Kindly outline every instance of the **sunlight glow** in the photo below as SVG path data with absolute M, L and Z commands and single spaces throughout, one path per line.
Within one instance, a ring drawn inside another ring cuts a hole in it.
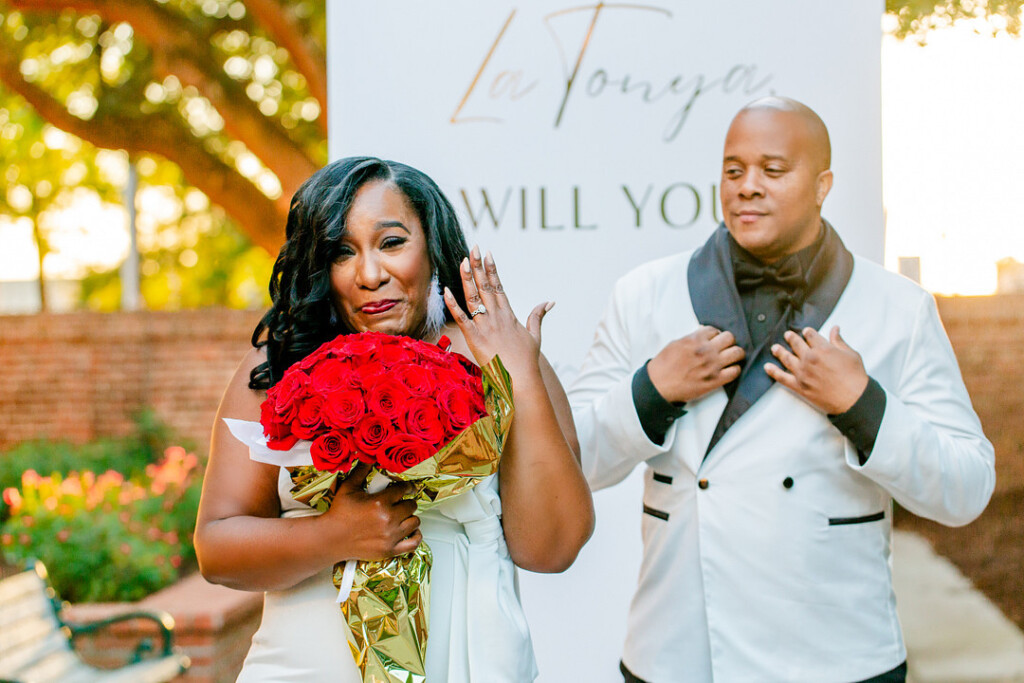
M 1024 182 L 1024 131 L 1018 115 L 1024 108 L 1024 91 L 1014 85 L 1024 65 L 1024 39 L 975 34 L 974 27 L 965 25 L 930 33 L 925 47 L 887 37 L 883 41 L 883 187 L 887 215 L 886 266 L 896 271 L 898 258 L 919 256 L 923 287 L 940 294 L 984 295 L 995 292 L 997 261 L 1008 256 L 1024 261 L 1024 231 L 1015 225 L 1017 197 Z

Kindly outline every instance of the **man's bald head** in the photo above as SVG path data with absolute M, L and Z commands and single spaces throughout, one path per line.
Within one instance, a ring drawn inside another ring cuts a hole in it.
M 787 98 L 771 97 L 757 100 L 747 105 L 735 116 L 726 135 L 720 191 L 724 223 L 737 243 L 760 260 L 770 263 L 812 244 L 820 233 L 822 205 L 831 188 L 833 179 L 830 164 L 830 145 L 826 128 L 817 114 L 803 104 Z
M 793 114 L 796 120 L 800 122 L 805 128 L 809 149 L 820 165 L 818 170 L 823 171 L 830 168 L 831 158 L 831 146 L 828 131 L 824 123 L 815 111 L 801 102 L 790 98 L 777 96 L 766 96 L 750 102 L 737 113 L 734 122 L 746 113 L 762 111 L 775 111 Z

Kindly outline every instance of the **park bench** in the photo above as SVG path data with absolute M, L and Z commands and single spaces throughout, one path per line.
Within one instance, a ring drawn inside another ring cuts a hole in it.
M 61 613 L 65 605 L 49 584 L 45 567 L 36 562 L 33 568 L 0 580 L 0 683 L 114 683 L 155 683 L 172 680 L 189 668 L 189 658 L 175 651 L 173 644 L 173 618 L 167 613 L 151 611 L 143 612 L 136 611 L 89 623 L 70 623 L 62 620 Z M 134 619 L 153 620 L 162 639 L 160 652 L 152 652 L 152 644 L 146 638 L 136 647 L 132 661 L 118 669 L 102 669 L 88 665 L 75 653 L 74 644 L 75 637 L 94 633 L 113 624 Z

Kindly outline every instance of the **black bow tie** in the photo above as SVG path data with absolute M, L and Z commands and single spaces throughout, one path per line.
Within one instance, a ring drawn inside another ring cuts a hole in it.
M 750 262 L 742 259 L 735 260 L 733 264 L 735 281 L 739 292 L 749 291 L 765 285 L 774 285 L 782 288 L 791 293 L 805 285 L 801 264 L 798 258 L 792 256 L 784 259 L 776 264 L 767 265 Z

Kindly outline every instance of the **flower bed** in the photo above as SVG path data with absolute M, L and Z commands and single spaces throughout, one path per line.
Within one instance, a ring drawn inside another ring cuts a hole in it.
M 63 599 L 75 602 L 135 601 L 171 584 L 196 567 L 192 541 L 202 477 L 197 456 L 177 446 L 168 448 L 160 461 L 146 466 L 142 476 L 128 478 L 112 469 L 100 474 L 87 471 L 42 476 L 32 469 L 23 472 L 20 488 L 10 487 L 3 491 L 6 521 L 0 527 L 0 546 L 7 564 L 20 565 L 37 558 L 48 567 L 52 583 Z

